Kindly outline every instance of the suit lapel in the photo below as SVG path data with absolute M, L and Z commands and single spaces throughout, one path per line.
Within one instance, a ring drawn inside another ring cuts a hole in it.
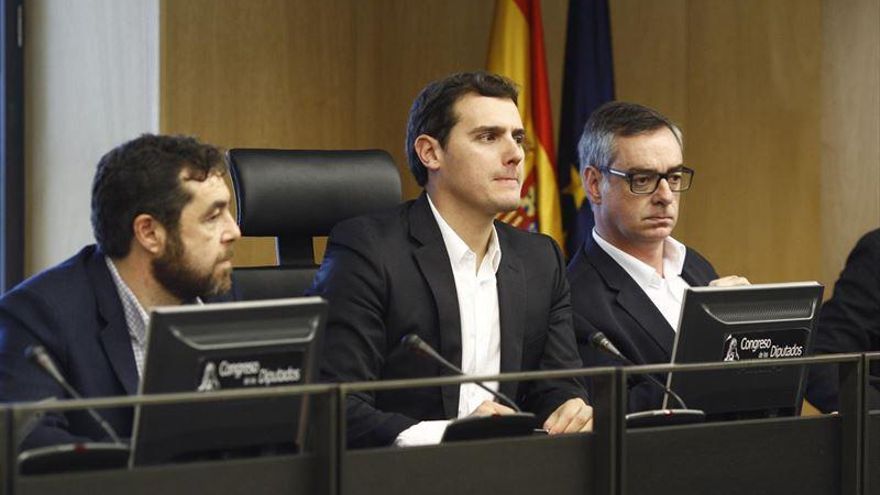
M 711 280 L 711 274 L 707 274 L 700 270 L 695 261 L 695 257 L 691 255 L 690 249 L 688 250 L 686 255 L 682 273 L 682 277 L 691 287 L 708 285 Z
M 410 234 L 416 241 L 418 245 L 414 252 L 416 262 L 433 295 L 438 315 L 437 337 L 439 341 L 439 352 L 447 360 L 459 367 L 462 362 L 461 319 L 454 279 L 448 255 L 438 226 L 431 211 L 424 192 L 415 202 L 409 211 Z M 459 385 L 450 385 L 441 387 L 445 416 L 453 418 L 458 415 Z
M 128 395 L 136 394 L 138 387 L 138 376 L 130 336 L 116 288 L 102 253 L 96 251 L 89 263 L 89 274 L 96 294 L 98 310 L 105 324 L 100 333 L 100 337 L 104 350 L 117 378 Z
M 585 244 L 585 249 L 587 257 L 611 289 L 617 292 L 616 301 L 641 327 L 670 358 L 675 335 L 672 328 L 644 291 L 638 285 L 609 255 L 596 244 L 593 238 L 589 236 Z
M 504 373 L 521 371 L 523 347 L 523 340 L 525 332 L 527 292 L 524 267 L 521 260 L 511 246 L 502 229 L 497 229 L 502 254 L 501 263 L 496 274 L 500 317 L 500 371 Z M 509 397 L 514 397 L 517 389 L 517 382 L 501 382 L 499 390 Z

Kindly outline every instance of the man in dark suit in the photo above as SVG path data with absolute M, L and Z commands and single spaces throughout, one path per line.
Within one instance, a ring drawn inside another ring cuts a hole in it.
M 342 222 L 332 231 L 325 256 L 311 292 L 329 299 L 330 311 L 322 360 L 322 376 L 331 381 L 383 380 L 448 375 L 442 367 L 401 347 L 401 337 L 414 332 L 468 374 L 580 368 L 571 327 L 569 293 L 560 251 L 551 238 L 518 230 L 494 220 L 496 215 L 518 207 L 522 182 L 524 128 L 516 104 L 517 92 L 508 80 L 486 73 L 462 73 L 432 83 L 419 94 L 410 111 L 406 145 L 410 169 L 426 193 L 392 211 Z M 509 414 L 513 410 L 492 400 L 491 395 L 471 384 L 467 385 L 354 394 L 347 399 L 348 441 L 352 447 L 426 444 L 438 442 L 449 419 L 470 415 Z M 551 434 L 589 430 L 592 425 L 592 409 L 586 404 L 584 392 L 573 379 L 522 383 L 489 383 L 538 415 Z
M 833 296 L 822 306 L 812 348 L 816 354 L 880 352 L 880 229 L 866 233 L 858 242 L 849 255 L 845 266 L 834 288 Z M 806 400 L 824 412 L 839 411 L 837 365 L 832 365 L 814 366 L 810 371 L 806 394 Z M 880 408 L 880 386 L 875 379 L 868 391 L 868 403 L 871 408 Z M 875 377 L 880 376 L 880 361 L 874 360 L 868 372 Z
M 230 290 L 232 246 L 241 234 L 230 212 L 230 192 L 224 180 L 227 170 L 221 153 L 213 146 L 202 144 L 191 138 L 145 135 L 109 151 L 98 164 L 92 190 L 91 217 L 97 244 L 85 247 L 72 258 L 23 282 L 0 299 L 0 401 L 30 401 L 67 397 L 63 389 L 24 355 L 30 346 L 42 345 L 72 386 L 85 397 L 103 397 L 136 393 L 142 366 L 149 311 L 156 306 L 197 302 L 199 298 L 224 294 Z M 21 448 L 106 439 L 104 431 L 84 411 L 65 414 L 49 414 L 32 422 L 20 434 Z M 130 435 L 132 416 L 130 408 L 101 411 L 111 426 L 123 437 Z
M 747 284 L 742 277 L 728 277 L 718 280 L 713 266 L 699 254 L 670 237 L 678 219 L 679 195 L 690 187 L 694 172 L 683 164 L 682 132 L 668 119 L 652 109 L 632 103 L 612 102 L 597 109 L 587 122 L 579 144 L 581 173 L 595 219 L 595 229 L 569 263 L 568 277 L 571 284 L 575 331 L 579 350 L 585 366 L 621 365 L 619 360 L 591 347 L 590 339 L 597 332 L 603 332 L 622 353 L 636 364 L 665 363 L 670 361 L 684 290 L 689 286 Z M 630 384 L 628 411 L 659 408 L 663 397 L 662 389 L 642 378 L 636 376 Z

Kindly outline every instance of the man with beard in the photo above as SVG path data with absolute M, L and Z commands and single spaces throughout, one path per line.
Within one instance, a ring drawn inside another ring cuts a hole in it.
M 0 402 L 34 401 L 50 398 L 68 398 L 62 388 L 25 357 L 29 346 L 42 345 L 74 388 L 85 397 L 103 397 L 136 393 L 144 361 L 145 335 L 152 307 L 199 303 L 206 297 L 227 297 L 231 287 L 232 247 L 241 234 L 230 212 L 230 193 L 224 179 L 228 171 L 221 153 L 214 147 L 187 137 L 145 135 L 109 151 L 98 164 L 92 187 L 91 218 L 97 245 L 90 245 L 68 260 L 23 282 L 0 299 Z M 105 439 L 103 430 L 84 411 L 65 414 L 47 414 L 29 426 L 20 439 L 22 449 L 55 444 Z M 122 437 L 130 435 L 133 414 L 130 409 L 101 410 L 103 416 Z
M 670 362 L 684 291 L 689 286 L 748 284 L 744 278 L 735 276 L 719 279 L 712 265 L 698 253 L 670 237 L 678 219 L 680 194 L 690 188 L 694 171 L 683 164 L 682 132 L 669 119 L 652 109 L 632 103 L 611 102 L 597 109 L 588 120 L 579 143 L 581 174 L 595 220 L 595 229 L 572 259 L 568 268 L 575 330 L 579 351 L 586 367 L 623 364 L 589 345 L 591 337 L 600 330 L 627 357 L 637 364 L 666 363 Z M 661 407 L 663 389 L 637 375 L 630 385 L 628 410 L 636 411 Z

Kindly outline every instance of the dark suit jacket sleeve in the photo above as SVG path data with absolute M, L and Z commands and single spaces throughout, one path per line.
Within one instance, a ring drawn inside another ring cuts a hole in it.
M 547 335 L 544 346 L 544 351 L 538 370 L 578 369 L 584 367 L 578 354 L 572 323 L 571 298 L 570 289 L 565 272 L 562 253 L 554 241 L 547 237 L 543 237 L 551 247 L 541 256 L 549 263 L 552 259 L 552 265 L 545 267 L 552 276 L 550 289 L 551 293 L 551 304 L 548 319 Z M 580 385 L 578 380 L 573 379 L 551 380 L 535 382 L 524 402 L 527 409 L 535 412 L 537 416 L 543 420 L 564 402 L 573 398 L 581 398 L 589 403 L 586 392 Z
M 865 235 L 857 244 L 849 256 L 845 266 L 834 288 L 833 297 L 822 306 L 813 346 L 815 354 L 880 351 L 880 229 Z M 826 412 L 838 409 L 838 378 L 836 365 L 812 367 L 807 390 L 807 398 L 813 405 Z M 871 389 L 869 399 L 872 406 L 880 408 L 880 393 L 875 389 Z
M 7 294 L 0 302 L 0 402 L 19 402 L 43 400 L 49 398 L 68 398 L 62 388 L 43 371 L 25 358 L 25 349 L 32 345 L 43 345 L 54 360 L 64 369 L 63 358 L 66 354 L 64 344 L 53 330 L 60 327 L 53 306 L 39 295 L 25 288 L 20 288 Z M 48 413 L 39 418 L 33 418 L 18 427 L 20 447 L 25 448 L 56 444 L 89 441 L 93 439 L 71 435 L 68 430 L 68 422 L 62 414 Z
M 389 281 L 379 261 L 371 233 L 360 220 L 340 223 L 331 234 L 322 264 L 310 293 L 326 298 L 331 304 L 324 338 L 321 366 L 322 379 L 333 382 L 373 381 L 381 379 L 380 372 L 387 354 L 386 333 L 384 318 Z M 347 396 L 347 436 L 351 447 L 389 444 L 404 430 L 417 423 L 415 419 L 399 414 L 380 411 L 375 406 L 375 395 L 371 393 L 358 393 Z

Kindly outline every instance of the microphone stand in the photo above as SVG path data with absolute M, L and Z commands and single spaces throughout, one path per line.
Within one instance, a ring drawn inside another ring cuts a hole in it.
M 121 441 L 115 430 L 94 408 L 88 407 L 86 411 L 113 442 L 80 442 L 59 444 L 29 449 L 20 453 L 18 457 L 18 468 L 22 474 L 38 474 L 97 469 L 119 468 L 127 466 L 130 453 L 130 447 Z M 29 346 L 25 352 L 26 357 L 46 373 L 74 399 L 82 399 L 81 395 L 67 381 L 43 346 Z
M 664 391 L 664 395 L 671 397 L 679 404 L 680 408 L 665 408 L 642 411 L 626 414 L 626 425 L 631 428 L 653 426 L 691 424 L 705 421 L 705 412 L 701 410 L 688 408 L 683 399 L 670 388 L 663 384 L 651 374 L 645 374 L 646 379 L 651 383 L 659 387 Z M 602 332 L 596 332 L 590 339 L 590 343 L 594 348 L 613 356 L 630 366 L 636 364 L 620 352 Z
M 493 390 L 480 381 L 472 382 L 489 393 L 516 412 L 512 414 L 483 416 L 470 416 L 453 420 L 448 425 L 443 435 L 442 442 L 450 442 L 468 440 L 530 435 L 536 432 L 537 425 L 537 419 L 534 414 L 522 411 L 514 401 L 504 394 Z M 426 343 L 417 334 L 408 334 L 400 341 L 405 349 L 425 357 L 439 364 L 456 376 L 467 376 L 464 372 L 444 358 L 432 347 Z

